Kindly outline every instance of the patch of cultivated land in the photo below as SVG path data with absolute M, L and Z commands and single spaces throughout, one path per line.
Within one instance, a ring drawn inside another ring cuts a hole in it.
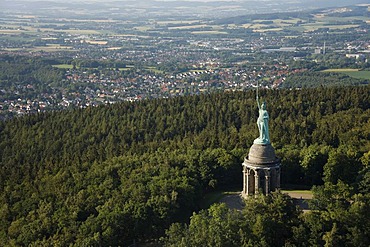
M 343 73 L 351 77 L 359 79 L 366 79 L 370 80 L 370 71 L 361 71 L 357 69 L 329 69 L 321 71 L 324 72 L 328 72 Z
M 194 34 L 227 34 L 227 32 L 219 31 L 194 31 L 190 33 Z

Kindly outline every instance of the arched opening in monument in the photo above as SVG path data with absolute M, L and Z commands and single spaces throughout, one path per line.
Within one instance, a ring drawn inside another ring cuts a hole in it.
M 261 175 L 260 173 L 259 186 L 259 187 L 263 194 L 266 194 L 267 190 L 266 192 L 266 188 L 265 184 L 266 186 L 266 181 L 265 176 L 263 170 Z
M 255 171 L 251 169 L 248 171 L 250 171 L 249 180 L 249 191 L 247 191 L 247 193 L 248 195 L 255 194 Z
M 280 169 L 272 169 L 271 172 L 271 179 L 270 177 L 271 181 L 270 183 L 271 189 L 271 191 L 275 191 L 277 188 L 277 178 L 278 170 Z

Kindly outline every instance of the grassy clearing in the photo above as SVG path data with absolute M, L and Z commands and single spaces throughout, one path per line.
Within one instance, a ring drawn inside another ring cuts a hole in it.
M 26 50 L 31 51 L 44 51 L 48 52 L 61 51 L 73 51 L 73 47 L 68 46 L 52 45 L 49 45 L 45 46 L 39 46 L 26 49 Z
M 321 71 L 324 72 L 356 72 L 359 70 L 357 69 L 352 69 L 349 68 L 345 69 L 328 69 Z
M 370 71 L 360 71 L 357 69 L 329 69 L 321 71 L 324 72 L 330 72 L 343 73 L 351 77 L 359 79 L 365 79 L 370 80 Z
M 155 67 L 146 67 L 145 69 L 155 73 L 165 73 L 161 70 L 159 70 Z
M 281 190 L 281 193 L 285 193 L 289 195 L 291 197 L 297 199 L 312 199 L 313 196 L 312 191 L 308 190 Z
M 168 27 L 169 30 L 180 30 L 195 29 L 209 27 L 209 25 L 204 24 L 200 24 L 198 25 L 192 25 L 180 26 L 172 27 Z
M 108 44 L 108 41 L 104 41 L 92 40 L 86 40 L 86 43 L 96 45 L 104 45 Z
M 298 193 L 308 195 L 312 195 L 312 191 L 308 190 L 292 190 L 286 189 L 288 190 L 281 190 L 282 193 Z
M 139 31 L 143 31 L 142 32 L 148 31 L 154 28 L 151 26 L 140 26 L 133 28 Z
M 253 23 L 255 24 L 243 24 L 242 27 L 244 28 L 259 29 L 266 28 L 269 26 L 265 24 L 259 24 Z
M 201 209 L 205 209 L 208 208 L 213 204 L 220 201 L 225 195 L 223 191 L 216 191 L 208 193 L 202 198 L 202 199 L 199 204 L 199 205 Z
M 4 51 L 10 51 L 11 52 L 20 51 L 24 48 L 5 48 Z
M 86 34 L 84 35 L 96 34 L 100 34 L 100 32 L 96 30 L 78 30 L 72 29 L 74 30 L 54 30 L 54 32 L 61 32 L 71 34 L 83 35 Z
M 115 23 L 118 21 L 106 19 L 68 19 L 69 21 L 76 22 L 83 22 L 81 23 L 86 22 L 84 23 L 88 22 L 103 23 Z
M 163 25 L 174 24 L 172 25 L 181 24 L 185 24 L 187 25 L 195 23 L 199 23 L 201 21 L 199 20 L 180 20 L 178 21 L 173 20 L 169 21 L 161 21 L 155 22 L 159 25 Z
M 259 33 L 268 32 L 278 32 L 283 30 L 283 28 L 268 28 L 266 29 L 255 29 L 254 32 L 261 32 Z
M 196 69 L 195 70 L 191 70 L 188 72 L 197 72 L 198 73 L 205 72 L 208 70 Z
M 280 23 L 287 24 L 285 23 L 292 24 L 296 24 L 300 21 L 304 21 L 303 19 L 297 18 L 292 18 L 290 19 L 276 19 L 275 18 L 274 23 Z
M 0 30 L 0 34 L 11 35 L 18 34 L 20 34 L 25 31 L 19 30 L 11 30 L 3 29 L 5 30 Z
M 227 32 L 221 31 L 194 31 L 190 33 L 195 34 L 201 34 L 199 35 L 205 34 L 209 34 L 213 35 L 218 34 L 228 34 Z
M 65 30 L 57 30 L 53 28 L 41 28 L 33 27 L 27 26 L 29 27 L 22 27 L 22 29 L 2 29 L 0 30 L 0 34 L 27 34 L 31 35 L 33 34 L 35 35 L 39 33 L 40 30 L 40 32 L 49 33 L 65 33 L 73 35 L 87 35 L 100 34 L 105 31 L 104 30 L 100 31 L 94 30 L 79 30 L 75 29 Z
M 73 67 L 73 65 L 69 64 L 61 64 L 57 65 L 52 65 L 52 67 L 60 69 L 72 69 Z
M 362 71 L 352 72 L 348 71 L 350 72 L 343 72 L 346 74 L 351 77 L 359 79 L 365 79 L 370 80 L 370 71 Z
M 364 16 L 351 16 L 349 17 L 340 17 L 340 20 L 341 22 L 346 21 L 350 22 L 351 21 L 358 21 L 356 20 L 367 21 L 368 19 L 368 18 Z M 314 16 L 321 21 L 322 21 L 334 23 L 338 22 L 338 17 L 327 16 L 323 15 L 316 15 L 318 16 Z
M 309 23 L 311 24 L 305 24 L 301 25 L 302 29 L 303 27 L 305 31 L 314 31 L 321 28 L 327 28 L 330 30 L 340 29 L 339 30 L 345 29 L 356 28 L 360 26 L 358 25 L 353 24 L 343 25 L 329 25 L 326 23 L 313 23 L 315 24 Z
M 220 200 L 226 196 L 240 194 L 240 190 L 238 189 L 230 189 L 232 190 L 223 191 L 221 190 L 215 191 L 205 194 L 201 201 L 200 200 L 199 206 L 201 209 L 205 209 L 209 208 L 212 204 L 219 202 L 220 202 Z
M 111 47 L 107 48 L 107 50 L 119 50 L 123 48 L 124 47 Z
M 62 30 L 51 28 L 32 28 L 28 31 L 32 31 L 36 32 L 38 30 L 45 33 L 64 33 L 74 35 L 88 35 L 101 34 L 104 30 L 101 31 L 95 30 L 71 29 Z

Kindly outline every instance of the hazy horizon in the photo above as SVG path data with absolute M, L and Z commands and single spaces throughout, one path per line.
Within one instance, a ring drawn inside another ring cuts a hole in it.
M 224 18 L 249 14 L 305 11 L 322 8 L 335 7 L 339 7 L 357 4 L 369 4 L 370 0 L 328 0 L 324 1 L 310 0 L 283 0 L 279 1 L 269 0 L 183 0 L 179 1 L 173 0 L 76 0 L 3 0 L 0 4 L 0 13 L 11 14 L 29 14 L 41 16 L 47 16 L 60 17 L 76 15 L 87 17 L 98 16 L 104 15 L 107 18 L 115 18 L 118 16 L 128 18 L 148 17 L 152 18 L 167 16 L 207 17 L 214 18 Z

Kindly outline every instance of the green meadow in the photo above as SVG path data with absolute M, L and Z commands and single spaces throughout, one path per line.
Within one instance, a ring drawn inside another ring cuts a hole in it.
M 370 80 L 370 71 L 363 71 L 356 69 L 329 69 L 321 71 L 324 72 L 331 72 L 342 73 L 354 78 L 361 79 L 366 79 Z

